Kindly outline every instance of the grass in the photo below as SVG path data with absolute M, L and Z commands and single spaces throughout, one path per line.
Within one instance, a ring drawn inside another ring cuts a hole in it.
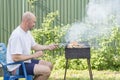
M 93 75 L 93 80 L 120 80 L 120 72 L 112 71 L 98 71 L 94 70 L 92 71 Z M 69 70 L 67 71 L 66 80 L 90 80 L 89 74 L 88 70 L 78 71 L 80 70 Z M 64 70 L 56 70 L 58 71 L 53 71 L 51 75 L 49 80 L 64 80 Z
M 120 80 L 120 72 L 114 71 L 108 71 L 110 70 L 104 71 L 98 71 L 94 70 L 92 71 L 93 75 L 93 80 Z M 88 70 L 69 70 L 67 71 L 66 80 L 90 80 L 89 75 L 89 74 Z M 64 80 L 64 70 L 54 70 L 54 72 L 53 70 L 49 79 L 50 80 Z M 1 76 L 0 80 L 3 80 Z M 26 80 L 24 79 L 19 79 L 22 80 Z

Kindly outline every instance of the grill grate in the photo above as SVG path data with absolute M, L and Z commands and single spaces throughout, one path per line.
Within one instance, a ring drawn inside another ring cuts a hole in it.
M 65 58 L 69 59 L 73 59 L 76 58 L 74 59 L 79 58 L 86 58 L 90 59 L 90 46 L 85 42 L 79 42 L 80 46 L 81 44 L 85 46 L 84 47 L 80 47 L 79 49 L 79 47 L 75 48 L 76 47 L 70 48 L 69 49 L 67 45 L 65 48 Z

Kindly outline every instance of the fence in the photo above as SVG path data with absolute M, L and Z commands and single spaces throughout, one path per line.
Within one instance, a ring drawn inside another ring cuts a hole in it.
M 24 0 L 0 0 L 0 42 L 2 42 L 7 43 L 7 42 L 12 30 L 20 23 L 22 13 L 25 11 L 26 11 L 27 7 L 26 9 L 27 5 L 26 7 L 26 1 Z
M 0 0 L 0 8 L 1 6 L 0 11 L 0 42 L 3 42 L 7 44 L 8 40 L 9 37 L 13 29 L 14 29 L 20 24 L 21 18 L 21 17 L 23 13 L 24 12 L 28 10 L 32 11 L 36 14 L 37 18 L 37 22 L 38 21 L 36 25 L 38 27 L 40 26 L 43 20 L 43 16 L 44 17 L 50 12 L 52 12 L 58 10 L 58 11 L 60 15 L 58 16 L 60 16 L 58 20 L 57 20 L 55 24 L 69 24 L 67 23 L 71 24 L 72 22 L 79 21 L 83 20 L 85 15 L 86 5 L 88 2 L 88 0 L 37 0 L 33 3 L 31 4 L 34 6 L 34 10 L 32 10 L 31 5 L 27 2 L 30 0 Z
M 57 18 L 57 22 L 54 24 L 66 24 L 70 23 L 70 24 L 76 21 L 82 21 L 84 19 L 86 12 L 85 14 L 86 10 L 86 6 L 88 2 L 88 0 L 37 0 L 37 1 L 33 3 L 34 9 L 37 17 L 37 21 L 40 21 L 38 22 L 37 22 L 36 26 L 40 26 L 40 23 L 42 23 L 43 19 L 47 14 L 47 13 L 57 11 L 59 12 L 59 16 L 60 16 L 58 20 Z

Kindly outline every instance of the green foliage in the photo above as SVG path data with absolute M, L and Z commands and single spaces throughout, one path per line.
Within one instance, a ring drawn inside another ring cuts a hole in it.
M 119 44 L 120 40 L 120 34 L 119 27 L 115 26 L 117 27 L 114 27 L 110 36 L 109 39 L 104 38 L 100 39 L 99 46 L 100 44 L 100 48 L 96 50 L 93 49 L 92 52 L 94 55 L 92 56 L 92 60 L 93 68 L 100 70 L 106 69 L 119 70 L 120 68 L 120 62 L 119 64 L 120 58 L 120 51 L 119 53 L 120 49 L 120 42 Z
M 54 69 L 65 69 L 65 61 L 66 61 L 64 56 L 57 56 L 56 59 L 55 66 L 54 64 Z
M 42 27 L 38 29 L 34 29 L 32 32 L 34 37 L 37 42 L 41 44 L 41 43 L 44 44 L 57 43 L 61 42 L 62 35 L 63 37 L 68 27 L 68 25 L 64 26 L 58 26 L 60 25 L 56 26 L 53 26 L 53 23 L 55 19 L 59 14 L 58 15 L 58 11 L 55 12 L 52 12 L 47 15 L 44 19 L 42 25 Z
M 89 40 L 91 44 L 95 42 L 93 41 L 95 40 L 99 43 L 97 48 L 92 47 L 91 50 L 91 64 L 93 69 L 102 70 L 108 69 L 115 70 L 120 70 L 120 62 L 119 64 L 120 58 L 120 31 L 119 26 L 115 26 L 112 30 L 112 32 L 106 39 L 106 35 L 102 35 L 102 37 L 97 37 L 94 39 L 93 39 Z M 68 25 L 64 26 L 57 25 L 53 26 L 54 22 L 54 19 L 55 21 L 58 15 L 59 15 L 57 11 L 56 12 L 52 12 L 47 15 L 44 19 L 42 25 L 39 29 L 34 29 L 32 32 L 33 35 L 35 39 L 38 43 L 48 45 L 46 44 L 56 43 L 64 42 L 63 37 L 65 34 L 67 29 L 69 28 Z M 65 67 L 65 58 L 63 54 L 64 52 L 64 48 L 60 48 L 54 51 L 46 51 L 47 55 L 46 53 L 42 58 L 51 62 L 54 64 L 54 68 L 57 69 L 64 69 Z M 81 60 L 75 59 L 73 60 L 69 60 L 69 64 L 68 68 L 70 69 L 83 70 L 88 68 L 86 60 Z M 61 54 L 63 55 L 60 55 Z
M 69 60 L 68 61 L 68 68 L 74 70 L 83 70 L 88 68 L 87 64 L 87 60 L 83 59 L 85 60 L 77 59 L 71 59 Z M 57 56 L 56 59 L 54 67 L 54 69 L 58 70 L 59 69 L 65 69 L 66 64 L 66 60 L 64 56 L 66 55 L 60 55 L 62 56 Z

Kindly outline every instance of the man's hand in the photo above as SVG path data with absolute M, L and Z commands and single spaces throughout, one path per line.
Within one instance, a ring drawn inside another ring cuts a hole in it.
M 52 50 L 58 48 L 58 44 L 51 44 L 47 46 L 48 51 L 49 50 Z
M 38 51 L 34 53 L 33 56 L 35 58 L 41 57 L 43 54 L 43 52 L 42 51 Z

